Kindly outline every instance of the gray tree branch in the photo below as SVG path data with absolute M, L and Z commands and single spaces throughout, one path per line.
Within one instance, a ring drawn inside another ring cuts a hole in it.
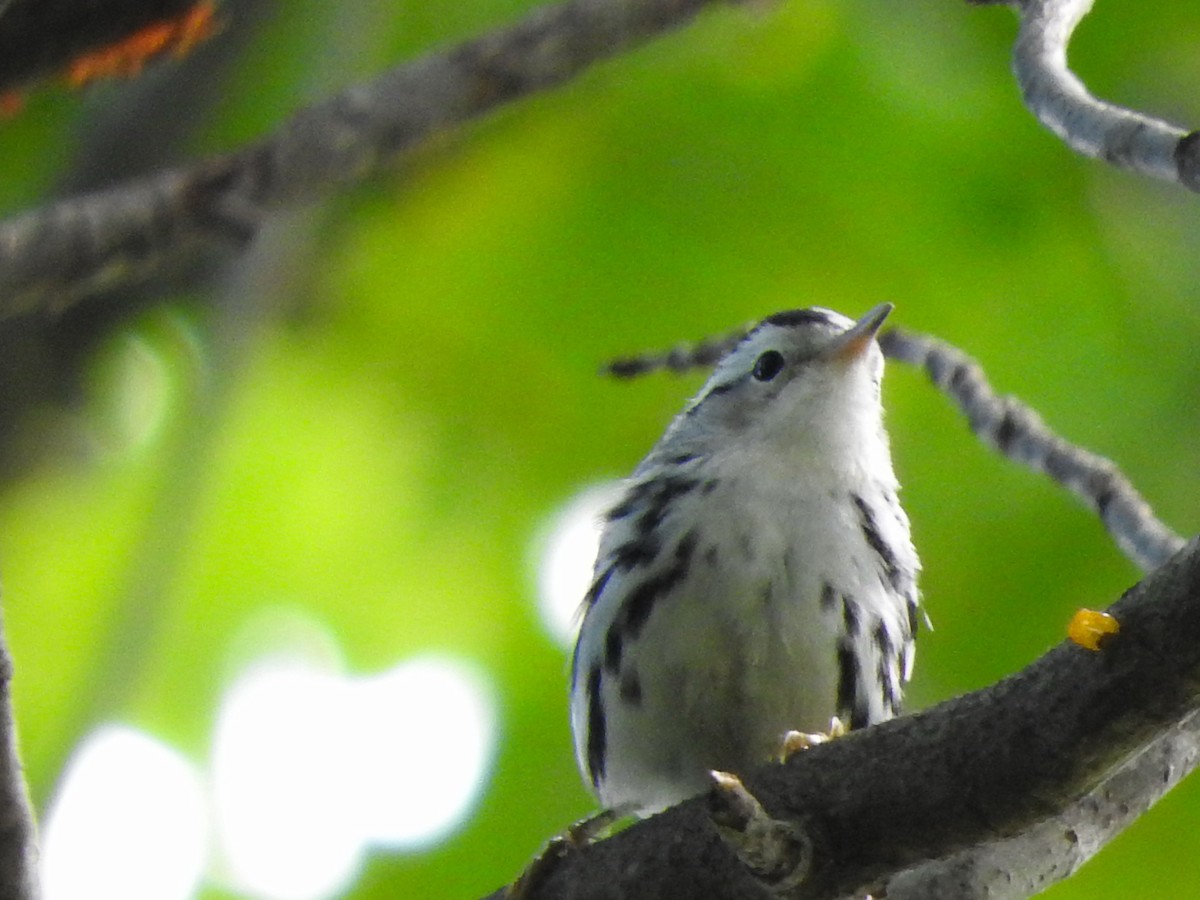
M 1067 441 L 1052 431 L 1031 408 L 1012 396 L 998 396 L 989 384 L 980 366 L 969 356 L 946 342 L 900 329 L 891 329 L 879 338 L 886 357 L 924 369 L 933 383 L 957 405 L 978 438 L 1001 454 L 1030 469 L 1043 473 L 1078 497 L 1096 513 L 1119 548 L 1136 565 L 1148 573 L 1182 549 L 1185 541 L 1157 518 L 1151 508 L 1113 462 Z
M 1015 900 L 1033 895 L 1068 877 L 1195 769 L 1200 757 L 1200 715 L 1194 712 L 1104 779 L 1097 787 L 1061 811 L 1012 838 L 985 843 L 940 860 L 924 863 L 897 875 L 888 884 L 888 900 L 966 900 L 977 897 L 992 900 Z

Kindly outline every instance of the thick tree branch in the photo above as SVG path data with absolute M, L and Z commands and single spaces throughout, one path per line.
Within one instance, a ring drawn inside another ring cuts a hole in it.
M 448 49 L 435 51 L 299 112 L 273 135 L 238 152 L 136 180 L 99 193 L 68 199 L 0 223 L 0 316 L 48 308 L 59 309 L 97 291 L 138 281 L 188 262 L 205 249 L 240 247 L 253 237 L 270 211 L 311 201 L 325 188 L 364 178 L 439 131 L 482 116 L 505 103 L 564 82 L 592 64 L 688 21 L 710 0 L 573 0 L 537 10 L 519 23 Z
M 947 858 L 920 865 L 889 880 L 888 900 L 962 900 L 973 897 L 1004 900 L 1030 897 L 1069 876 L 1194 770 L 1200 758 L 1200 714 L 1192 713 L 1184 722 L 1155 740 L 1145 751 L 1135 756 L 1089 793 L 1057 814 L 1015 837 L 976 846 Z
M 1160 179 L 1175 182 L 1195 191 L 1200 190 L 1200 136 L 1160 119 L 1095 98 L 1067 65 L 1067 47 L 1076 26 L 1092 7 L 1093 0 L 969 0 L 977 5 L 1007 3 L 1017 9 L 1022 20 L 1014 48 L 1013 69 L 1026 105 L 1041 122 L 1078 153 Z
M 772 817 L 798 829 L 813 850 L 808 874 L 792 889 L 774 893 L 742 864 L 711 819 L 708 798 L 696 798 L 567 858 L 527 895 L 533 898 L 670 898 L 839 897 L 872 892 L 896 896 L 983 896 L 977 878 L 945 895 L 891 892 L 911 889 L 921 865 L 943 859 L 942 873 L 963 876 L 954 856 L 985 845 L 1013 852 L 1021 835 L 1053 840 L 1042 865 L 1017 853 L 994 852 L 987 863 L 999 869 L 992 883 L 1010 879 L 1044 885 L 1062 876 L 1196 764 L 1194 712 L 1200 704 L 1200 543 L 1194 542 L 1111 607 L 1122 628 L 1097 652 L 1065 641 L 1023 671 L 987 689 L 951 700 L 925 712 L 877 725 L 750 774 L 743 781 Z M 1133 806 L 1107 824 L 1103 816 L 1129 802 Z

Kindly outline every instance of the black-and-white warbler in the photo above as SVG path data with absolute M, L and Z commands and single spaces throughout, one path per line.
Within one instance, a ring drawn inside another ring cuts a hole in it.
M 633 473 L 618 504 L 608 511 L 571 672 L 571 717 L 580 768 L 606 808 L 649 814 L 706 789 L 712 769 L 742 771 L 771 759 L 787 730 L 822 731 L 836 714 L 855 729 L 895 715 L 911 669 L 918 618 L 917 559 L 897 490 L 879 395 L 884 360 L 874 336 L 892 308 L 885 303 L 856 321 L 818 308 L 779 313 L 762 321 L 722 358 L 706 383 Z

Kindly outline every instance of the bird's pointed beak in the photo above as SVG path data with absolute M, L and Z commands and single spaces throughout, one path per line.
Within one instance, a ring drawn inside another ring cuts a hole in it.
M 882 324 L 894 307 L 892 303 L 883 303 L 871 309 L 844 332 L 834 338 L 821 354 L 825 359 L 848 362 L 860 358 L 871 344 Z

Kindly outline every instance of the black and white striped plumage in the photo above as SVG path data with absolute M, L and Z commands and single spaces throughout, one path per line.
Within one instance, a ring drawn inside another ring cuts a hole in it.
M 836 713 L 853 728 L 887 719 L 899 710 L 902 688 L 911 671 L 919 605 L 915 581 L 918 563 L 898 494 L 879 400 L 883 358 L 873 336 L 892 307 L 884 304 L 855 321 L 821 308 L 780 313 L 761 322 L 718 364 L 708 381 L 635 471 L 617 505 L 608 512 L 572 667 L 571 715 L 579 766 L 605 806 L 648 814 L 706 789 L 711 769 L 740 771 L 769 760 L 787 730 L 823 731 Z

